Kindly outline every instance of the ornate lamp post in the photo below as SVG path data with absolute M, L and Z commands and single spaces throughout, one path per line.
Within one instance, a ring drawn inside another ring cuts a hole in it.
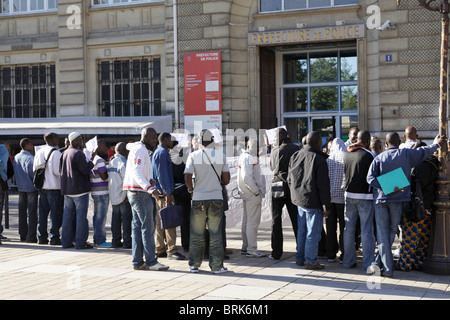
M 440 164 L 439 171 L 439 176 L 437 180 L 437 186 L 436 197 L 434 203 L 434 207 L 432 227 L 432 237 L 428 255 L 424 263 L 424 272 L 443 275 L 450 275 L 450 204 L 448 187 L 449 183 L 447 175 L 446 156 L 448 152 L 447 147 L 439 150 L 439 160 Z M 447 128 L 447 107 L 448 57 L 449 13 L 450 9 L 448 0 L 443 0 L 439 1 L 433 0 L 418 0 L 421 7 L 431 11 L 440 12 L 441 16 L 441 49 L 440 82 L 439 130 L 439 134 L 446 136 Z M 397 0 L 397 4 L 400 4 L 400 0 Z

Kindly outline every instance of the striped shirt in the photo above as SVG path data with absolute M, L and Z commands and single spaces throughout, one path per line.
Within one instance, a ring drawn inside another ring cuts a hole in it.
M 108 180 L 104 180 L 100 177 L 100 173 L 105 172 L 107 172 L 106 161 L 102 158 L 97 155 L 93 160 L 94 166 L 90 173 L 91 189 L 92 196 L 93 195 L 102 195 L 107 194 L 109 193 L 108 184 Z

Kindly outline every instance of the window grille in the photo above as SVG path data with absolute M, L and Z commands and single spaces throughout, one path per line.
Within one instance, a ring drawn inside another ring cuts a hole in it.
M 100 99 L 99 103 L 100 115 L 108 117 L 135 116 L 156 116 L 161 115 L 161 91 L 160 58 L 135 58 L 137 59 L 124 60 L 102 61 L 98 63 L 99 93 Z
M 56 94 L 55 65 L 34 65 L 30 66 L 24 66 L 2 67 L 0 70 L 0 118 L 43 118 L 56 117 Z

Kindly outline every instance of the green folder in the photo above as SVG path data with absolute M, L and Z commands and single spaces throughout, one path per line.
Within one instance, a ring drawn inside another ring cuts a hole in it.
M 396 186 L 400 189 L 410 185 L 410 184 L 402 168 L 398 168 L 394 170 L 380 176 L 377 179 L 384 193 L 387 195 L 393 192 Z

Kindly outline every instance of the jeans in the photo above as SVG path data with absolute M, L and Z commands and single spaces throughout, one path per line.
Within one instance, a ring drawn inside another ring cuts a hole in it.
M 363 271 L 366 271 L 368 267 L 374 262 L 375 240 L 373 226 L 373 220 L 374 214 L 373 201 L 371 200 L 345 198 L 345 218 L 344 241 L 344 252 L 343 267 L 349 268 L 356 263 L 355 236 L 358 217 L 360 220 L 363 255 Z
M 75 245 L 77 248 L 85 246 L 88 238 L 89 230 L 87 215 L 89 202 L 89 194 L 76 197 L 64 196 L 64 209 L 62 226 L 61 241 L 62 247 L 70 247 L 75 239 Z M 74 216 L 76 219 L 76 230 L 74 236 Z
M 191 197 L 186 188 L 180 188 L 179 192 L 174 192 L 173 197 L 174 197 L 174 201 L 176 205 L 181 205 L 183 208 L 183 222 L 180 227 L 181 235 L 181 243 L 184 250 L 187 251 L 189 250 L 190 234 L 190 224 L 191 202 Z
M 220 270 L 223 266 L 224 254 L 224 249 L 222 237 L 222 218 L 223 212 L 222 208 L 223 204 L 223 200 L 204 200 L 200 201 L 192 201 L 192 208 L 190 222 L 190 231 L 189 266 L 200 267 L 204 255 L 205 247 L 205 234 L 206 226 L 207 224 L 210 237 L 209 252 L 209 265 L 212 271 Z
M 33 241 L 37 240 L 37 224 L 38 192 L 36 191 L 34 192 L 19 192 L 18 214 L 19 222 L 19 230 L 20 240 Z
M 298 207 L 298 229 L 297 246 L 296 261 L 301 263 L 306 261 L 308 263 L 312 265 L 316 265 L 319 245 L 323 223 L 323 211 L 319 209 L 315 209 L 311 211 L 304 211 L 302 208 Z
M 150 194 L 146 192 L 134 192 L 128 191 L 127 196 L 131 206 L 132 212 L 132 235 L 133 239 L 132 244 L 132 263 L 133 267 L 138 267 L 144 264 L 151 266 L 157 263 L 155 248 L 155 228 L 154 203 Z
M 344 239 L 343 241 L 345 224 L 344 213 L 344 209 L 345 205 L 340 203 L 333 203 L 332 201 L 330 210 L 329 215 L 326 219 L 326 253 L 328 258 L 332 259 L 336 258 L 336 253 L 340 250 L 343 259 L 344 247 Z M 339 240 L 337 234 L 337 228 L 339 224 Z
M 400 223 L 403 207 L 403 202 L 384 202 L 386 203 L 375 204 L 375 217 L 377 234 L 378 250 L 374 263 L 383 269 L 384 276 L 392 276 L 394 271 L 394 264 L 392 252 L 392 246 Z
M 283 208 L 285 204 L 290 218 L 295 238 L 297 238 L 297 232 L 298 228 L 297 223 L 298 207 L 291 202 L 291 200 L 289 192 L 285 198 L 272 198 L 272 222 L 271 239 L 272 257 L 277 260 L 280 259 L 283 253 L 283 239 L 282 220 Z
M 39 205 L 38 228 L 38 232 L 39 242 L 44 243 L 48 241 L 48 237 L 56 239 L 60 239 L 60 231 L 62 223 L 63 217 L 63 198 L 60 190 L 55 190 L 43 189 L 39 191 Z M 48 217 L 50 213 L 50 229 L 48 234 L 47 230 L 48 222 Z
M 132 241 L 131 232 L 132 212 L 130 204 L 127 198 L 123 202 L 117 205 L 112 205 L 112 219 L 111 223 L 112 239 L 112 244 L 114 247 L 118 247 L 121 245 L 122 235 L 123 231 L 123 246 L 126 247 L 131 248 Z
M 106 241 L 106 231 L 105 227 L 109 202 L 109 194 L 104 194 L 100 195 L 91 195 L 94 202 L 94 206 L 93 225 L 94 234 L 93 239 L 95 244 L 100 245 Z

